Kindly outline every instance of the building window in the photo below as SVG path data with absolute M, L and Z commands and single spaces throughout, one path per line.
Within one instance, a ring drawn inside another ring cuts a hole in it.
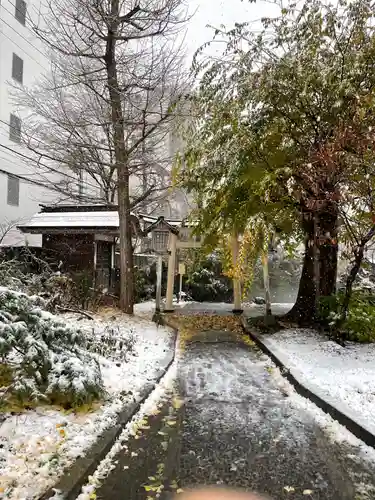
M 23 0 L 16 0 L 15 5 L 15 18 L 23 25 L 25 25 L 26 21 L 26 11 L 27 7 L 26 6 L 26 2 Z
M 18 82 L 22 84 L 23 82 L 23 60 L 18 56 L 14 53 L 13 52 L 12 67 L 12 78 L 13 78 Z
M 7 204 L 10 205 L 15 206 L 19 206 L 19 180 L 16 176 L 8 175 L 7 192 Z
M 20 143 L 21 141 L 21 119 L 15 115 L 14 114 L 10 114 L 10 121 L 9 125 L 10 125 L 9 135 L 9 139 L 13 141 L 13 142 Z

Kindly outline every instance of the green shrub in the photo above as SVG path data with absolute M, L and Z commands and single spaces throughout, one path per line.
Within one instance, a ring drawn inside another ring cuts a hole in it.
M 84 350 L 86 339 L 81 331 L 70 327 L 53 315 L 42 309 L 44 302 L 39 296 L 30 296 L 4 288 L 0 288 L 0 364 L 12 367 L 12 381 L 8 387 L 1 389 L 0 399 L 7 400 L 16 399 L 19 403 L 42 401 L 61 404 L 68 408 L 91 402 L 101 396 L 104 391 L 99 365 L 95 359 Z
M 213 255 L 212 255 L 202 260 L 199 260 L 191 265 L 191 270 L 188 274 L 186 282 L 186 290 L 188 294 L 194 301 L 201 302 L 229 302 L 233 300 L 233 289 L 232 280 L 225 276 L 222 271 L 222 267 L 220 261 Z
M 322 322 L 325 326 L 329 326 L 332 330 L 339 329 L 338 333 L 341 338 L 357 342 L 375 342 L 375 299 L 374 295 L 365 290 L 358 290 L 353 292 L 350 303 L 347 317 L 344 323 L 338 326 L 340 319 L 340 311 L 344 296 L 344 292 L 340 292 L 334 296 L 330 297 L 322 297 L 320 301 L 319 316 Z
M 323 324 L 327 325 L 332 322 L 333 318 L 339 311 L 340 304 L 340 300 L 341 300 L 339 295 L 333 295 L 335 296 L 320 297 L 319 306 L 319 319 Z
M 350 340 L 361 342 L 375 342 L 375 312 L 374 297 L 367 293 L 361 291 L 359 292 L 354 292 L 350 304 L 350 306 L 347 318 L 343 326 L 346 336 Z

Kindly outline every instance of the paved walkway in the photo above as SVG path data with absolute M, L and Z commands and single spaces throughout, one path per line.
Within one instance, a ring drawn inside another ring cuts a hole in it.
M 363 457 L 363 449 L 345 442 L 335 442 L 326 434 L 325 425 L 333 422 L 312 404 L 296 395 L 285 381 L 271 365 L 267 357 L 254 348 L 247 348 L 229 341 L 227 334 L 222 341 L 212 343 L 196 342 L 188 345 L 179 363 L 179 388 L 186 401 L 183 408 L 173 408 L 172 401 L 166 401 L 160 415 L 151 417 L 141 438 L 129 442 L 129 450 L 119 455 L 114 469 L 97 492 L 97 498 L 110 500 L 167 499 L 177 487 L 185 488 L 202 484 L 235 486 L 269 495 L 273 499 L 369 500 L 375 498 L 375 483 L 374 464 Z
M 197 343 L 189 347 L 181 364 L 180 374 L 182 386 L 187 399 L 183 426 L 179 473 L 181 488 L 203 484 L 226 484 L 268 494 L 275 499 L 289 498 L 298 499 L 340 499 L 375 498 L 375 490 L 367 496 L 357 496 L 361 482 L 370 486 L 375 485 L 375 476 L 371 469 L 372 465 L 363 459 L 360 451 L 346 444 L 334 444 L 315 420 L 314 406 L 308 404 L 306 409 L 300 404 L 302 400 L 297 396 L 290 397 L 284 379 L 270 368 L 268 359 L 255 350 L 250 352 L 234 344 L 224 343 L 214 345 Z

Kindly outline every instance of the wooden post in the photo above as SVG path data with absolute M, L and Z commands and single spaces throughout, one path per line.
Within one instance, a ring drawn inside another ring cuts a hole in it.
M 185 273 L 186 269 L 185 268 L 185 263 L 181 262 L 180 261 L 178 270 L 179 274 L 179 287 L 178 300 L 178 304 L 182 299 L 182 293 L 183 277 Z
M 155 311 L 156 313 L 160 313 L 161 307 L 161 299 L 162 279 L 162 255 L 158 255 L 157 266 L 157 273 L 156 294 L 156 304 Z
M 183 280 L 183 276 L 180 272 L 179 288 L 179 292 L 178 296 L 179 298 L 179 302 L 181 301 L 182 297 L 182 286 Z
M 234 296 L 233 313 L 236 314 L 241 314 L 243 311 L 242 307 L 241 294 L 241 284 L 239 279 L 233 277 L 233 292 Z M 239 247 L 238 234 L 234 233 L 232 237 L 232 251 L 233 267 L 236 267 L 238 258 L 239 251 Z
M 261 258 L 263 271 L 263 277 L 265 293 L 266 309 L 266 316 L 271 316 L 272 314 L 271 304 L 270 283 L 269 279 L 268 254 L 268 249 L 263 249 L 261 254 Z
M 93 253 L 93 285 L 95 289 L 97 278 L 97 242 L 94 238 L 93 246 L 94 244 Z
M 167 277 L 167 284 L 166 301 L 165 312 L 173 312 L 173 297 L 174 283 L 176 260 L 176 253 L 177 235 L 173 233 L 170 233 L 169 248 L 168 272 Z
M 116 242 L 116 238 L 114 238 L 111 247 L 111 268 L 114 269 L 115 267 L 115 256 Z

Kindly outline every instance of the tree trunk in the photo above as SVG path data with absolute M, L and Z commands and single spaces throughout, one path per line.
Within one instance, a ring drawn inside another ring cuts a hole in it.
M 118 201 L 119 213 L 120 255 L 120 306 L 121 310 L 128 314 L 133 314 L 134 296 L 134 276 L 133 253 L 132 238 L 131 215 L 129 195 L 129 173 L 124 169 L 120 169 L 118 175 Z
M 358 245 L 354 251 L 354 263 L 347 278 L 346 283 L 346 287 L 345 294 L 341 309 L 340 325 L 346 320 L 350 302 L 354 282 L 361 267 L 364 256 L 366 246 L 370 240 L 374 237 L 375 233 L 375 226 L 374 224 L 364 238 L 360 241 Z
M 338 216 L 336 207 L 332 204 L 317 213 L 317 219 L 319 222 L 318 233 L 318 237 L 315 237 L 314 218 L 314 213 L 304 213 L 303 224 L 303 228 L 305 232 L 305 251 L 302 271 L 297 298 L 292 310 L 287 314 L 287 318 L 302 325 L 311 325 L 317 317 L 317 308 L 316 297 L 325 297 L 333 295 L 336 290 L 337 264 L 338 247 L 337 240 L 337 222 Z M 315 280 L 315 276 L 317 269 L 315 255 L 319 255 L 319 280 Z M 314 249 L 314 238 L 319 246 L 318 253 Z M 319 281 L 319 290 L 316 289 L 316 282 Z
M 118 186 L 119 225 L 120 245 L 120 307 L 125 313 L 133 314 L 134 294 L 134 280 L 131 215 L 129 184 L 130 173 L 129 173 L 127 152 L 125 141 L 124 119 L 122 105 L 121 95 L 117 71 L 116 48 L 116 40 L 120 17 L 119 0 L 111 0 L 111 11 L 110 24 L 108 28 L 105 59 L 107 74 L 108 91 L 110 96 L 111 114 L 114 142 L 115 161 L 117 174 Z
M 327 210 L 320 214 L 319 224 L 320 234 L 323 237 L 319 247 L 320 269 L 320 288 L 319 293 L 321 297 L 327 297 L 336 294 L 338 255 L 338 246 L 337 233 L 338 215 L 336 206 L 332 205 L 330 210 Z
M 340 321 L 341 325 L 346 319 L 349 308 L 349 305 L 352 293 L 353 285 L 362 263 L 364 255 L 364 246 L 361 246 L 356 249 L 355 254 L 355 258 L 353 267 L 351 269 L 346 281 L 346 285 L 345 294 L 341 309 L 341 316 Z
M 312 226 L 305 236 L 305 248 L 303 264 L 298 293 L 296 301 L 292 309 L 287 315 L 288 319 L 295 321 L 301 324 L 305 323 L 309 324 L 315 316 L 315 293 L 314 270 L 314 259 L 313 236 L 313 225 L 309 224 Z

